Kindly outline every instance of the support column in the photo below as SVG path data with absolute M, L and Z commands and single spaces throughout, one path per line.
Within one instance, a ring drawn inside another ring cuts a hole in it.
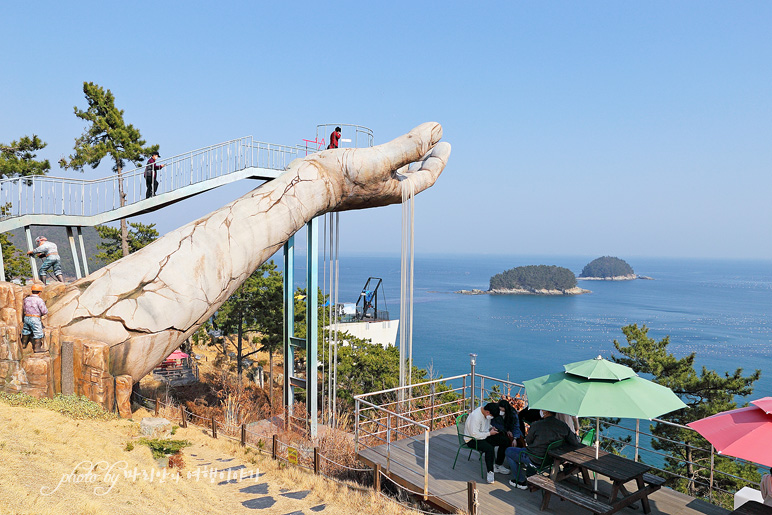
M 32 243 L 32 239 L 30 226 L 25 226 L 25 232 L 28 248 L 28 252 L 35 248 Z M 34 256 L 30 256 L 29 258 L 32 271 L 32 275 L 34 280 L 39 280 L 35 258 Z
M 2 253 L 2 244 L 0 244 L 0 281 L 1 281 L 5 282 L 6 280 L 4 269 L 4 263 Z
M 75 240 L 73 234 L 73 228 L 67 225 L 66 229 L 68 240 L 70 247 L 71 253 L 73 257 L 73 263 L 75 268 L 76 274 L 76 278 L 78 279 L 82 278 L 77 249 L 76 248 Z
M 306 344 L 306 403 L 308 412 L 311 438 L 316 438 L 317 434 L 318 402 L 318 370 L 317 366 L 318 342 L 318 256 L 319 252 L 318 235 L 318 218 L 313 218 L 307 225 L 307 274 L 306 321 L 307 325 Z
M 291 236 L 284 246 L 284 272 L 283 291 L 284 325 L 283 329 L 284 337 L 284 401 L 285 409 L 291 413 L 294 402 L 294 388 L 292 385 L 291 378 L 294 374 L 294 351 L 291 343 L 291 339 L 294 335 L 294 298 L 293 294 L 294 288 L 294 236 Z
M 82 228 L 80 226 L 76 227 L 76 228 L 81 254 L 83 265 L 84 275 L 89 275 L 89 271 L 87 263 L 87 258 L 82 232 Z

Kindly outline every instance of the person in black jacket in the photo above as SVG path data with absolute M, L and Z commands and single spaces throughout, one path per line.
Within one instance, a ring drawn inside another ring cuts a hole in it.
M 544 456 L 550 444 L 561 439 L 570 445 L 578 446 L 580 443 L 577 437 L 565 423 L 555 417 L 553 412 L 541 410 L 541 420 L 536 421 L 531 424 L 526 438 L 526 448 L 511 447 L 506 450 L 506 455 L 513 477 L 509 484 L 520 489 L 527 489 L 525 467 L 529 464 L 540 466 L 540 463 L 533 463 L 528 454 L 524 453 L 525 450 L 536 456 Z
M 146 193 L 146 198 L 149 198 L 155 195 L 158 186 L 157 171 L 163 168 L 165 165 L 156 163 L 160 156 L 158 152 L 154 152 L 147 163 L 144 174 L 146 181 L 147 190 Z
M 508 438 L 511 446 L 515 439 L 522 438 L 523 434 L 519 420 L 518 413 L 508 401 L 504 399 L 498 400 L 499 412 L 491 422 L 491 426 L 495 427 L 500 433 L 505 434 Z

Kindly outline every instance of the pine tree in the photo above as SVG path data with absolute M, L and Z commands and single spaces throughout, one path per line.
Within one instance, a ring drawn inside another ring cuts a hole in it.
M 653 381 L 669 388 L 685 402 L 689 408 L 661 416 L 662 420 L 682 425 L 724 411 L 736 408 L 735 396 L 746 396 L 752 393 L 754 384 L 760 377 L 760 369 L 744 377 L 742 368 L 721 374 L 703 367 L 699 375 L 694 367 L 695 353 L 679 358 L 668 352 L 669 335 L 658 342 L 649 337 L 647 327 L 634 324 L 621 328 L 627 339 L 626 347 L 614 339 L 614 345 L 623 357 L 612 357 L 614 361 L 630 367 L 638 373 L 653 375 Z M 709 474 L 710 456 L 699 453 L 697 448 L 710 449 L 710 444 L 694 431 L 660 423 L 655 423 L 651 432 L 659 438 L 652 439 L 653 449 L 667 452 L 665 468 L 686 478 L 676 480 L 673 487 L 690 495 L 708 497 L 706 486 L 710 481 Z M 761 479 L 753 464 L 739 465 L 726 458 L 715 456 L 715 469 L 753 481 Z M 728 475 L 721 474 L 714 477 L 715 486 L 730 491 L 745 485 L 747 481 L 737 480 Z M 685 446 L 674 442 L 684 442 Z
M 282 272 L 278 270 L 276 265 L 272 260 L 259 266 L 241 286 L 220 308 L 215 317 L 216 326 L 226 334 L 237 333 L 237 373 L 241 381 L 242 360 L 258 351 L 268 351 L 270 364 L 269 373 L 269 384 L 272 384 L 273 354 L 283 347 L 283 291 Z M 244 333 L 256 331 L 261 334 L 260 347 L 253 352 L 245 353 L 242 342 Z
M 43 175 L 50 171 L 50 164 L 48 160 L 40 160 L 36 159 L 36 152 L 44 148 L 48 145 L 40 139 L 36 134 L 31 137 L 25 135 L 17 141 L 13 141 L 8 145 L 0 143 L 0 178 L 21 177 L 35 175 Z
M 0 143 L 0 178 L 26 177 L 36 175 L 44 175 L 50 171 L 50 164 L 48 160 L 38 160 L 36 152 L 46 147 L 46 143 L 41 140 L 36 134 L 31 137 L 25 135 L 17 141 L 13 141 L 9 144 Z M 29 261 L 24 255 L 11 241 L 7 234 L 3 232 L 0 236 L 0 246 L 2 250 L 3 264 L 6 280 L 29 277 L 32 273 Z M 0 206 L 0 215 L 8 215 L 8 206 Z
M 120 233 L 118 229 L 107 226 L 98 225 L 94 227 L 103 241 L 96 246 L 101 252 L 94 257 L 106 265 L 122 258 L 122 241 Z M 128 223 L 131 227 L 128 236 L 129 253 L 133 253 L 151 243 L 157 239 L 159 235 L 158 231 L 154 228 L 155 224 Z
M 145 158 L 150 156 L 159 149 L 159 145 L 147 146 L 141 136 L 140 131 L 124 121 L 124 111 L 115 108 L 115 98 L 111 91 L 91 82 L 84 82 L 83 89 L 89 107 L 84 111 L 75 106 L 74 111 L 77 117 L 90 123 L 81 136 L 76 139 L 73 155 L 69 156 L 69 161 L 62 159 L 59 163 L 66 168 L 81 170 L 87 165 L 96 168 L 104 157 L 109 155 L 113 161 L 113 170 L 118 176 L 119 199 L 121 207 L 126 206 L 126 197 L 122 177 L 122 171 L 127 161 L 139 167 Z M 124 218 L 120 220 L 121 239 L 121 249 L 123 257 L 130 254 L 128 226 Z

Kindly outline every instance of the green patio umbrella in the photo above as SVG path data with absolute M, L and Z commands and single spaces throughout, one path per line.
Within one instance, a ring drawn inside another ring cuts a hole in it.
M 570 374 L 583 377 L 589 379 L 598 379 L 621 380 L 636 376 L 636 373 L 629 367 L 604 359 L 600 355 L 596 358 L 573 363 L 563 366 L 565 371 Z
M 529 407 L 581 417 L 596 417 L 595 445 L 597 459 L 599 444 L 599 418 L 604 417 L 651 419 L 687 406 L 670 389 L 637 376 L 631 368 L 604 359 L 599 356 L 594 359 L 564 365 L 565 371 L 525 381 L 525 386 Z
M 568 372 L 558 372 L 524 382 L 530 408 L 540 409 L 582 417 L 607 417 L 651 419 L 686 406 L 670 389 L 634 375 L 624 379 L 587 378 L 578 376 Z

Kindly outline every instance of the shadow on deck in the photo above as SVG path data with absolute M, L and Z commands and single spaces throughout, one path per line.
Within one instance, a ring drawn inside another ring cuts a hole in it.
M 429 471 L 428 487 L 430 502 L 447 511 L 468 512 L 468 481 L 475 481 L 478 492 L 478 513 L 484 515 L 492 514 L 532 515 L 549 513 L 565 515 L 586 514 L 590 512 L 554 496 L 546 512 L 540 512 L 541 493 L 515 489 L 507 485 L 510 477 L 497 473 L 494 484 L 487 484 L 481 476 L 477 453 L 472 453 L 472 460 L 466 461 L 470 451 L 461 452 L 455 469 L 451 468 L 459 445 L 455 427 L 448 428 L 432 431 L 429 438 Z M 391 444 L 390 461 L 387 473 L 386 445 L 359 450 L 359 458 L 373 466 L 378 465 L 391 479 L 410 490 L 423 492 L 424 444 L 410 439 L 403 439 Z M 729 511 L 701 500 L 696 499 L 668 488 L 663 488 L 649 496 L 653 515 L 663 514 L 672 515 L 727 515 Z M 624 514 L 643 514 L 640 503 L 636 503 L 637 508 L 628 507 L 618 512 Z M 600 481 L 599 487 L 608 491 L 610 486 Z

